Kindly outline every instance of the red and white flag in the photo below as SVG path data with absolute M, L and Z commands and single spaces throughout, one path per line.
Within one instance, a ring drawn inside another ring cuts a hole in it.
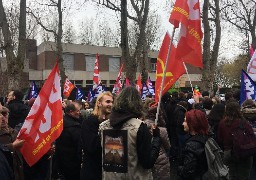
M 23 145 L 20 150 L 23 156 L 27 163 L 31 166 L 35 164 L 50 148 L 52 143 L 59 137 L 63 129 L 63 119 L 62 106 L 61 102 L 62 100 L 61 96 L 60 77 L 58 65 L 57 61 L 52 71 L 49 75 L 43 86 L 30 111 L 19 133 L 17 138 L 25 141 Z
M 119 94 L 120 90 L 121 92 L 122 86 L 121 78 L 122 74 L 123 64 L 122 64 L 119 71 L 115 84 L 113 88 L 112 93 Z
M 64 84 L 63 96 L 64 95 L 67 99 L 70 95 L 70 94 L 75 87 L 76 86 L 72 84 L 68 79 L 67 77 Z
M 99 56 L 97 52 L 96 57 L 95 64 L 93 78 L 93 90 L 95 90 L 99 84 L 100 80 L 99 82 Z
M 250 76 L 253 81 L 256 81 L 256 51 L 254 51 L 253 56 L 251 58 L 250 62 L 248 63 L 247 70 L 248 75 Z
M 141 79 L 141 78 L 140 74 L 139 73 L 137 81 L 136 88 L 141 95 L 142 84 Z
M 175 4 L 174 6 L 169 20 L 174 26 L 176 29 L 181 23 L 180 29 L 180 33 L 177 46 L 176 55 L 176 59 L 179 59 L 185 62 L 194 66 L 202 68 L 203 67 L 201 42 L 203 35 L 201 28 L 200 10 L 199 1 L 200 0 L 176 0 Z

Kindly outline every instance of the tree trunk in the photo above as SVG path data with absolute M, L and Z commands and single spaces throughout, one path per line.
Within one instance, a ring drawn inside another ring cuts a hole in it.
M 62 0 L 58 0 L 58 4 L 57 6 L 59 18 L 58 25 L 58 30 L 56 39 L 57 43 L 57 56 L 59 61 L 59 65 L 61 81 L 62 86 L 60 87 L 65 87 L 63 86 L 65 81 L 65 80 L 67 76 L 65 74 L 65 69 L 63 63 L 64 59 L 63 61 L 63 55 L 62 38 L 63 34 L 62 23 L 62 8 L 61 10 L 62 3 L 61 5 Z

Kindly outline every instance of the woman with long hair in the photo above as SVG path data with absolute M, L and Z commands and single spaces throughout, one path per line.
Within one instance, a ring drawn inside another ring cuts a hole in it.
M 252 127 L 250 125 L 244 118 L 241 111 L 240 105 L 235 101 L 231 101 L 226 104 L 225 114 L 224 117 L 219 124 L 218 131 L 217 139 L 220 146 L 224 151 L 224 162 L 229 168 L 229 172 L 230 180 L 248 180 L 248 179 L 252 165 L 252 157 L 242 159 L 238 159 L 232 156 L 233 140 L 233 131 L 240 126 L 241 121 L 245 121 L 242 123 L 245 123 L 245 128 L 251 128 L 251 132 L 252 131 Z

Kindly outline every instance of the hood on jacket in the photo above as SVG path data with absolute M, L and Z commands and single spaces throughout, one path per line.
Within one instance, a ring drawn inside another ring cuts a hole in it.
M 115 129 L 120 129 L 125 122 L 132 118 L 139 118 L 135 116 L 137 115 L 135 115 L 130 113 L 131 112 L 119 111 L 112 111 L 112 112 L 109 119 L 110 119 L 110 125 Z

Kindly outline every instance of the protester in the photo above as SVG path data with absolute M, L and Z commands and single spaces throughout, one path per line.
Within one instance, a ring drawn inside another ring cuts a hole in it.
M 10 91 L 7 98 L 7 103 L 8 103 L 6 107 L 8 108 L 10 112 L 9 115 L 9 126 L 12 128 L 16 128 L 14 127 L 20 123 L 23 123 L 29 112 L 29 108 L 27 105 L 26 106 L 22 100 L 23 96 L 22 92 L 17 90 L 12 90 L 14 91 Z
M 237 101 L 228 101 L 226 105 L 226 109 L 224 119 L 219 123 L 217 139 L 220 146 L 224 151 L 224 162 L 229 168 L 229 172 L 230 180 L 235 180 L 237 179 L 242 180 L 246 180 L 249 178 L 250 170 L 252 166 L 253 159 L 250 157 L 242 159 L 238 159 L 232 156 L 233 138 L 233 130 L 239 126 L 241 121 L 244 121 L 245 125 L 246 126 L 251 128 L 248 122 L 245 121 L 241 112 L 240 106 Z
M 170 142 L 168 136 L 167 130 L 165 126 L 165 121 L 163 116 L 163 112 L 160 107 L 157 125 L 159 127 L 160 131 L 160 136 L 162 144 L 160 148 L 159 156 L 156 161 L 154 166 L 152 169 L 153 175 L 153 179 L 156 180 L 170 180 L 170 165 L 169 158 Z M 150 107 L 146 116 L 145 122 L 148 126 L 148 127 L 151 131 L 152 126 L 155 122 L 157 110 L 157 108 L 155 105 L 154 107 Z
M 141 97 L 138 91 L 135 87 L 129 86 L 122 90 L 115 100 L 112 112 L 109 119 L 100 124 L 100 130 L 102 147 L 103 165 L 103 175 L 102 179 L 148 179 L 152 179 L 152 175 L 151 170 L 159 154 L 161 143 L 159 128 L 153 128 L 153 139 L 146 125 L 139 118 L 143 115 L 142 110 L 143 112 Z
M 63 130 L 61 134 L 57 140 L 56 141 L 56 159 L 58 163 L 60 170 L 61 174 L 64 175 L 65 179 L 68 180 L 79 180 L 80 178 L 81 156 L 80 139 L 81 131 L 81 126 L 79 122 L 80 114 L 80 106 L 77 102 L 68 103 L 65 109 L 66 114 L 64 115 L 63 122 Z
M 102 93 L 97 97 L 94 109 L 92 113 L 83 121 L 81 135 L 81 145 L 83 152 L 83 159 L 81 173 L 81 180 L 85 179 L 88 180 L 101 180 L 102 178 L 102 160 L 101 153 L 102 149 L 101 147 L 99 133 L 98 135 L 99 124 L 104 121 L 108 119 L 111 112 L 112 105 L 113 101 L 113 97 L 111 93 L 107 91 Z
M 182 156 L 183 161 L 182 165 L 178 168 L 178 179 L 185 180 L 191 180 L 202 179 L 203 175 L 207 170 L 207 161 L 204 148 L 206 142 L 208 138 L 208 121 L 207 121 L 205 113 L 200 110 L 191 110 L 187 112 L 186 113 L 185 118 L 183 123 L 184 129 L 189 135 L 186 141 L 184 149 Z

